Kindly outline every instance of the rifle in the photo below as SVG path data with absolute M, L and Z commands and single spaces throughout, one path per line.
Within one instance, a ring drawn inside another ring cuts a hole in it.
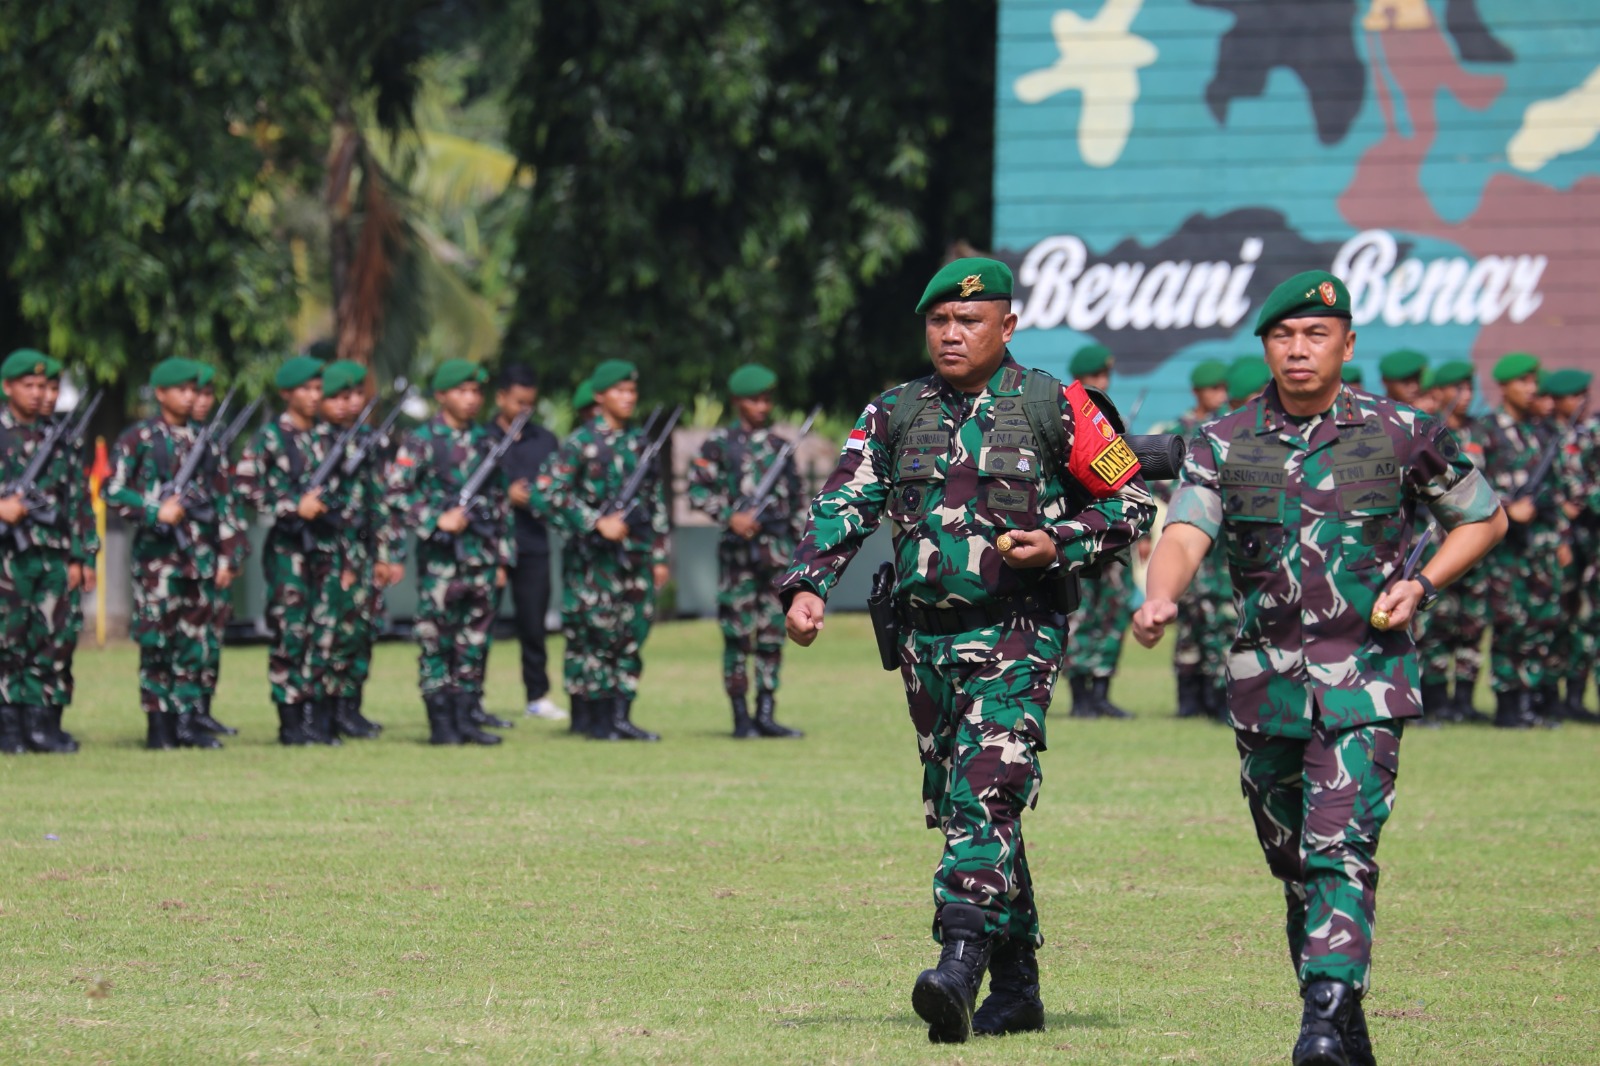
M 404 403 L 418 393 L 414 387 L 409 389 L 395 401 L 394 405 L 378 428 L 361 441 L 355 452 L 345 459 L 341 473 L 346 477 L 353 476 L 366 462 L 376 448 L 385 443 L 398 418 L 403 412 Z
M 64 441 L 76 441 L 81 438 L 103 397 L 103 391 L 98 391 L 82 407 L 77 419 L 64 418 L 51 426 L 36 448 L 27 466 L 15 481 L 0 487 L 0 498 L 19 494 L 27 508 L 26 523 L 55 526 L 60 516 L 55 501 L 38 487 L 38 480 L 47 468 L 54 454 Z M 18 552 L 27 551 L 34 542 L 21 523 L 16 525 L 0 522 L 0 537 L 11 537 Z
M 301 496 L 320 491 L 327 487 L 334 474 L 338 470 L 350 444 L 378 402 L 374 396 L 365 406 L 355 420 L 342 430 L 317 467 L 306 481 L 301 490 Z M 312 522 L 301 521 L 297 523 L 303 551 L 309 553 L 315 549 L 315 530 L 327 530 L 333 523 L 331 509 Z
M 1546 447 L 1539 460 L 1526 482 L 1512 493 L 1512 502 L 1533 498 L 1540 492 L 1556 461 L 1564 449 L 1568 438 L 1568 432 L 1557 433 Z M 1569 433 L 1574 433 L 1581 424 L 1586 414 L 1588 406 L 1587 394 L 1581 402 L 1578 410 L 1573 417 Z
M 734 512 L 749 512 L 764 532 L 775 533 L 781 531 L 770 526 L 788 521 L 788 515 L 772 523 L 762 522 L 763 515 L 774 500 L 778 480 L 787 470 L 798 447 L 805 439 L 822 408 L 819 404 L 810 413 L 793 439 L 785 442 L 779 453 L 758 482 L 753 492 L 735 503 Z M 760 550 L 752 537 L 749 541 L 727 530 L 724 534 L 734 546 L 748 546 L 752 564 L 759 561 Z
M 1138 395 L 1125 420 L 1127 427 L 1131 430 L 1135 423 L 1138 416 L 1144 405 L 1149 393 L 1149 388 L 1145 387 Z
M 237 389 L 236 385 L 224 397 L 213 416 L 200 431 L 172 479 L 158 488 L 156 497 L 163 501 L 176 496 L 185 512 L 185 518 L 208 523 L 215 519 L 214 502 L 209 495 L 202 495 L 195 491 L 195 478 L 201 463 L 211 456 L 211 445 L 217 426 L 225 416 Z M 153 530 L 157 535 L 174 537 L 180 549 L 187 550 L 193 544 L 181 522 L 174 526 L 158 522 Z
M 453 507 L 463 509 L 467 514 L 468 528 L 484 539 L 492 539 L 493 533 L 475 513 L 484 501 L 481 494 L 484 486 L 497 468 L 500 461 L 518 439 L 532 413 L 530 409 L 519 414 L 501 438 L 484 455 L 477 466 L 464 482 L 455 499 Z M 453 546 L 458 560 L 464 557 L 464 543 L 459 535 L 436 529 L 430 539 L 443 546 Z
M 617 494 L 601 508 L 601 515 L 621 514 L 630 531 L 648 525 L 651 513 L 641 498 L 646 480 L 655 473 L 656 460 L 684 411 L 681 403 L 664 419 L 651 417 L 656 426 L 647 445 L 641 453 L 636 467 Z
M 260 406 L 263 401 L 258 397 L 250 402 L 214 441 L 219 454 L 225 457 L 234 442 L 240 435 L 251 418 Z

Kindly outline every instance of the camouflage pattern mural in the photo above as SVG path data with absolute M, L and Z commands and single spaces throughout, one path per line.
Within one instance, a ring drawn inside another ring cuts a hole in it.
M 1600 265 L 1585 252 L 1600 236 L 1600 7 L 1586 0 L 1001 0 L 994 244 L 1017 273 L 1020 328 L 1013 350 L 1022 361 L 1060 374 L 1074 349 L 1095 340 L 1117 354 L 1116 396 L 1125 408 L 1147 390 L 1139 427 L 1176 416 L 1189 404 L 1187 373 L 1199 360 L 1260 350 L 1250 331 L 1261 301 L 1276 282 L 1302 269 L 1330 269 L 1348 281 L 1360 336 L 1357 359 L 1375 387 L 1377 358 L 1398 347 L 1414 347 L 1439 360 L 1470 357 L 1481 370 L 1506 351 L 1532 350 L 1550 365 L 1600 366 L 1583 337 L 1596 323 Z

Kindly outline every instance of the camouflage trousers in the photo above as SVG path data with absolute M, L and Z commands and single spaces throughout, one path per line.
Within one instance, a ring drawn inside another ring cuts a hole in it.
M 210 604 L 210 616 L 203 640 L 204 650 L 201 685 L 203 692 L 209 696 L 215 693 L 219 681 L 221 654 L 226 628 L 232 618 L 232 589 L 219 589 L 213 581 L 207 584 Z
M 1422 677 L 1427 683 L 1455 681 L 1469 687 L 1475 683 L 1482 666 L 1482 639 L 1489 622 L 1488 604 L 1480 571 L 1473 571 L 1455 584 L 1441 591 L 1437 602 L 1432 609 L 1419 615 L 1415 628 Z
M 1037 803 L 1042 777 L 1037 753 L 1045 749 L 1045 717 L 1053 692 L 1066 634 L 1064 626 L 1032 621 L 949 636 L 909 633 L 901 647 L 901 672 L 923 768 L 923 799 L 926 824 L 944 831 L 944 852 L 932 878 L 935 910 L 948 903 L 972 904 L 984 911 L 987 935 L 1043 943 L 1021 828 L 1021 813 Z
M 331 646 L 332 596 L 338 577 L 334 555 L 321 552 L 303 553 L 290 539 L 273 536 L 268 540 L 263 559 L 268 598 L 265 621 L 272 639 L 267 662 L 272 702 L 280 705 L 312 702 L 323 696 L 322 678 L 328 669 Z
M 0 704 L 19 706 L 46 706 L 56 680 L 50 654 L 55 632 L 65 625 L 68 606 L 66 555 L 60 551 L 35 547 L 25 552 L 0 551 Z
M 1497 691 L 1534 690 L 1557 678 L 1547 676 L 1557 634 L 1563 623 L 1560 596 L 1560 567 L 1555 557 L 1555 545 L 1538 536 L 1517 537 L 1513 534 L 1495 548 L 1484 562 L 1493 627 L 1490 643 L 1490 661 L 1493 687 Z
M 1567 679 L 1575 698 L 1581 696 L 1589 678 L 1600 664 L 1600 613 L 1596 610 L 1593 566 L 1587 566 L 1580 560 L 1563 570 L 1561 600 L 1562 622 L 1552 643 L 1552 653 L 1547 668 L 1548 680 Z
M 1115 674 L 1126 634 L 1132 618 L 1137 591 L 1131 568 L 1119 559 L 1112 563 L 1100 578 L 1084 580 L 1080 583 L 1080 604 L 1072 619 L 1071 633 L 1068 639 L 1065 666 L 1069 673 L 1108 679 Z
M 144 713 L 165 712 L 188 714 L 198 709 L 205 694 L 204 676 L 208 635 L 213 627 L 215 600 L 215 576 L 187 577 L 176 559 L 158 556 L 141 556 L 136 549 L 133 565 L 133 615 L 129 631 L 139 648 L 140 705 Z
M 330 697 L 353 699 L 359 695 L 370 673 L 371 656 L 377 632 L 377 621 L 383 611 L 383 591 L 375 586 L 374 560 L 367 551 L 353 551 L 346 554 L 342 569 L 355 575 L 348 590 L 336 581 L 333 588 L 332 645 L 326 691 Z
M 425 543 L 418 546 L 418 603 L 413 635 L 419 645 L 419 685 L 424 698 L 453 691 L 480 697 L 483 692 L 494 618 L 496 566 L 481 560 L 458 561 L 453 551 Z M 369 571 L 364 584 L 369 591 L 372 587 Z M 371 611 L 369 599 L 361 610 Z
M 65 596 L 65 608 L 60 625 L 52 631 L 49 652 L 50 680 L 46 687 L 46 703 L 51 706 L 66 707 L 72 704 L 75 687 L 73 668 L 75 653 L 80 640 L 84 624 L 81 588 L 69 588 Z
M 563 554 L 562 623 L 566 641 L 563 665 L 564 688 L 569 695 L 587 699 L 612 694 L 635 699 L 642 670 L 641 652 L 653 619 L 655 592 L 648 558 L 613 553 L 603 556 L 574 551 Z
M 736 545 L 731 552 L 727 546 L 719 549 L 718 617 L 723 639 L 723 676 L 725 692 L 731 696 L 744 695 L 750 690 L 746 659 L 754 657 L 757 692 L 775 692 L 779 686 L 779 675 L 785 631 L 784 614 L 779 598 L 772 593 L 772 583 L 783 569 L 749 565 L 745 545 Z
M 1386 722 L 1327 733 L 1318 722 L 1309 741 L 1236 730 L 1236 740 L 1241 759 L 1241 784 L 1269 870 L 1285 884 L 1287 948 L 1302 984 L 1319 979 L 1342 981 L 1362 991 L 1369 983 L 1379 868 L 1375 859 L 1380 833 L 1393 808 L 1402 723 Z

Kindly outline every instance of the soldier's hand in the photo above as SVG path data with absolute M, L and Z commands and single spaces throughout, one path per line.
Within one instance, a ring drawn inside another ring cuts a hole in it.
M 496 566 L 495 587 L 500 590 L 506 586 L 508 579 L 507 570 L 505 566 Z
M 785 619 L 786 631 L 791 640 L 803 647 L 809 647 L 816 639 L 824 625 L 825 602 L 820 596 L 808 591 L 800 591 L 793 597 Z
M 82 588 L 85 593 L 92 594 L 95 590 L 97 583 L 96 571 L 94 565 L 91 563 L 82 565 Z
M 1517 523 L 1524 524 L 1531 522 L 1536 514 L 1536 506 L 1532 499 L 1525 498 L 1516 500 L 1505 507 L 1508 518 Z
M 178 497 L 174 496 L 163 501 L 158 511 L 158 519 L 163 525 L 173 526 L 183 521 L 186 513 Z
M 1378 596 L 1374 606 L 1374 613 L 1383 612 L 1387 615 L 1387 624 L 1375 628 L 1389 631 L 1405 629 L 1415 616 L 1417 607 L 1425 593 L 1421 584 L 1415 580 L 1398 581 Z
M 441 514 L 437 522 L 437 528 L 441 531 L 451 534 L 459 534 L 467 528 L 468 520 L 466 509 L 461 507 L 454 507 Z
M 665 564 L 655 564 L 652 568 L 652 574 L 655 591 L 660 592 L 671 579 L 671 571 L 669 566 Z
M 388 585 L 391 587 L 400 583 L 404 576 L 405 568 L 399 563 L 390 564 Z
M 1132 620 L 1132 632 L 1141 645 L 1151 648 L 1161 640 L 1166 626 L 1177 617 L 1177 604 L 1169 599 L 1154 599 L 1145 601 L 1135 613 Z
M 1003 560 L 1014 569 L 1029 569 L 1047 567 L 1056 560 L 1058 554 L 1054 539 L 1044 530 L 1012 530 L 1002 536 L 1009 538 L 1009 549 L 1001 552 Z
M 78 589 L 82 583 L 83 577 L 83 568 L 81 564 L 77 563 L 69 563 L 67 569 L 67 587 L 69 591 Z
M 302 520 L 313 521 L 327 512 L 328 506 L 321 498 L 320 489 L 316 489 L 302 496 L 297 506 L 297 513 Z
M 745 539 L 752 539 L 759 531 L 761 527 L 751 512 L 736 512 L 729 518 L 729 527 L 732 532 Z
M 521 508 L 528 508 L 531 498 L 530 481 L 524 478 L 512 482 L 509 489 L 509 500 L 513 506 Z
M 354 571 L 348 570 L 342 570 L 340 576 L 340 584 L 341 590 L 348 591 L 355 583 L 357 579 L 357 575 Z
M 1556 557 L 1559 565 L 1564 569 L 1572 565 L 1574 557 L 1572 547 L 1568 544 L 1564 543 L 1558 546 L 1556 553 Z
M 1138 560 L 1142 563 L 1148 563 L 1153 552 L 1154 546 L 1154 540 L 1148 536 L 1143 536 L 1134 544 Z
M 605 539 L 612 542 L 620 542 L 626 539 L 628 532 L 628 525 L 620 514 L 612 514 L 603 516 L 596 521 L 595 530 Z
M 235 577 L 235 573 L 225 561 L 219 564 L 215 579 L 216 585 L 219 590 L 227 590 L 231 585 Z
M 9 525 L 15 525 L 21 522 L 28 514 L 28 509 L 20 494 L 0 498 L 0 520 Z

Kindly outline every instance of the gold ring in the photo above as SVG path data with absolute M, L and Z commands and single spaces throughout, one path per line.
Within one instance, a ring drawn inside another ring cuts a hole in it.
M 1009 552 L 1014 546 L 1013 540 L 1009 533 L 1002 533 L 996 542 L 996 548 L 1003 553 Z

